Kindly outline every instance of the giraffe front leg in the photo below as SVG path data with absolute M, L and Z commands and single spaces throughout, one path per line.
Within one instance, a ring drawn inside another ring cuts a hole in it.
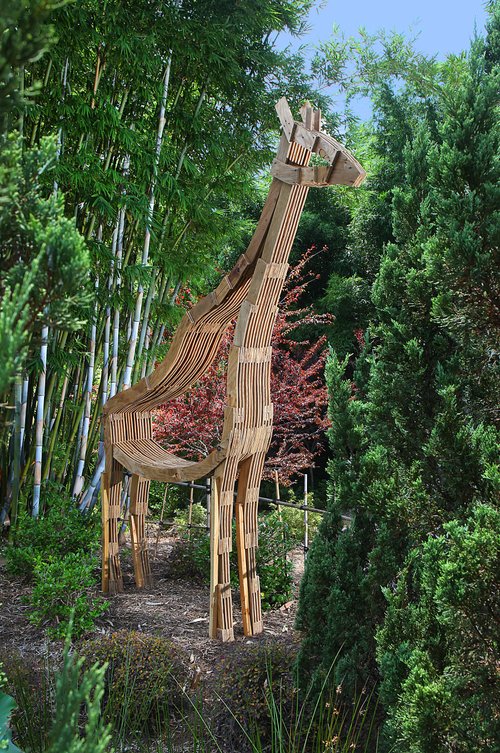
M 256 558 L 258 543 L 258 503 L 260 484 L 265 457 L 265 453 L 257 453 L 244 462 L 242 466 L 238 485 L 237 510 L 237 525 L 239 523 L 239 533 L 237 540 L 239 551 L 240 579 L 240 587 L 242 595 L 242 604 L 245 597 L 245 611 L 249 611 L 249 619 L 246 624 L 247 630 L 246 635 L 255 635 L 261 633 L 263 628 L 261 604 L 260 581 L 257 572 Z
M 211 585 L 210 636 L 224 641 L 233 641 L 234 633 L 230 576 L 230 553 L 232 549 L 232 523 L 234 487 L 236 475 L 237 463 L 235 458 L 229 458 L 213 480 L 212 490 L 211 521 Z
M 122 467 L 117 461 L 113 459 L 110 472 L 102 474 L 102 507 L 103 529 L 103 555 L 102 588 L 105 593 L 118 593 L 123 591 L 123 581 L 120 564 L 119 553 L 119 523 L 121 508 Z
M 148 500 L 150 484 L 149 480 L 134 474 L 131 481 L 130 500 L 130 524 L 133 564 L 135 581 L 138 588 L 152 585 L 152 578 L 146 539 L 145 525 L 148 508 Z

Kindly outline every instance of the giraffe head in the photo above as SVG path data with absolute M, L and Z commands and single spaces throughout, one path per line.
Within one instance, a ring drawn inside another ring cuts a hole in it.
M 285 96 L 276 103 L 276 110 L 282 126 L 283 133 L 290 144 L 296 143 L 309 151 L 318 155 L 329 164 L 306 166 L 295 165 L 289 159 L 285 162 L 277 158 L 273 161 L 271 172 L 273 176 L 286 183 L 313 186 L 341 185 L 358 186 L 365 180 L 366 173 L 359 163 L 349 151 L 333 137 L 321 130 L 321 110 L 313 108 L 309 102 L 305 103 L 300 111 L 302 122 L 295 121 Z

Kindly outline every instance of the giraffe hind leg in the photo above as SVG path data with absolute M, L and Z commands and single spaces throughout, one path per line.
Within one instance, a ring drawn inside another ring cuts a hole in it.
M 130 524 L 132 551 L 135 581 L 138 588 L 146 587 L 152 585 L 152 577 L 147 546 L 145 526 L 148 507 L 148 500 L 150 484 L 149 480 L 135 474 L 132 476 L 130 496 Z

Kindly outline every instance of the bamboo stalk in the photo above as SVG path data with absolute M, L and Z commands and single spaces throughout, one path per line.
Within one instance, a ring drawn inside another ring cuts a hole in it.
M 20 441 L 21 421 L 22 391 L 23 391 L 22 377 L 17 373 L 14 387 L 15 405 L 14 427 L 13 440 L 13 469 L 12 490 L 10 506 L 10 516 L 11 524 L 10 531 L 15 532 L 17 522 L 20 482 L 21 443 Z
M 143 319 L 136 357 L 136 365 L 134 371 L 134 378 L 138 377 L 138 372 L 140 367 L 141 359 L 149 324 L 150 311 L 156 285 L 156 279 L 158 274 L 158 270 L 154 269 L 145 305 Z
M 119 342 L 120 310 L 118 304 L 114 310 L 111 367 L 111 381 L 109 393 L 110 398 L 116 394 L 117 388 L 117 378 L 118 362 Z M 117 223 L 116 269 L 116 274 L 115 293 L 118 293 L 121 286 L 121 270 L 123 247 L 123 241 L 125 214 L 125 209 L 123 206 L 119 212 Z
M 47 351 L 49 328 L 45 324 L 42 329 L 41 342 L 40 357 L 42 365 L 42 370 L 39 376 L 37 395 L 37 414 L 36 419 L 35 452 L 34 487 L 33 492 L 32 515 L 35 519 L 39 515 L 40 497 L 40 488 L 42 476 L 43 436 L 44 432 L 44 406 L 46 379 Z
M 155 190 L 165 122 L 165 114 L 170 76 L 171 60 L 170 55 L 164 75 L 164 83 L 159 118 L 153 172 L 149 194 L 149 202 L 141 264 L 144 268 L 148 262 L 151 237 L 151 228 L 155 205 Z M 139 284 L 130 337 L 125 371 L 123 381 L 123 388 L 126 389 L 130 386 L 135 359 L 139 325 L 141 317 L 144 293 L 144 288 L 141 281 Z
M 156 341 L 151 349 L 150 359 L 148 365 L 147 372 L 149 375 L 154 367 L 156 351 L 163 339 L 164 333 L 165 333 L 166 325 L 164 321 L 161 321 Z M 171 298 L 171 305 L 174 304 L 180 289 L 181 281 L 179 280 L 176 284 L 173 292 Z
M 43 476 L 44 480 L 49 477 L 52 463 L 53 454 L 57 437 L 58 437 L 59 429 L 63 413 L 67 390 L 69 382 L 69 376 L 66 374 L 63 384 L 58 408 L 51 425 L 50 430 L 50 437 Z
M 92 320 L 89 353 L 89 360 L 87 374 L 87 385 L 85 395 L 85 404 L 82 428 L 79 445 L 79 454 L 74 485 L 72 492 L 73 498 L 79 495 L 82 489 L 84 481 L 84 472 L 91 413 L 91 401 L 93 385 L 95 360 L 96 338 L 96 315 L 95 312 Z M 99 281 L 97 276 L 95 284 L 96 297 L 99 285 Z
M 22 383 L 22 391 L 20 415 L 20 424 L 19 445 L 21 454 L 23 453 L 25 432 L 26 421 L 27 407 L 28 398 L 29 382 L 29 378 L 25 376 Z

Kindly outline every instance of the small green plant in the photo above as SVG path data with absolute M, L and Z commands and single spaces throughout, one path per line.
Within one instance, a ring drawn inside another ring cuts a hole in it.
M 120 630 L 110 635 L 91 640 L 82 645 L 81 654 L 88 657 L 87 665 L 95 661 L 106 663 L 104 713 L 106 720 L 110 722 L 119 737 L 132 733 L 144 733 L 161 729 L 170 718 L 177 716 L 183 707 L 185 699 L 185 689 L 189 678 L 186 668 L 189 663 L 187 657 L 183 657 L 180 649 L 165 638 L 133 631 Z
M 10 573 L 30 578 L 34 575 L 35 566 L 40 560 L 45 561 L 54 560 L 59 557 L 63 557 L 70 553 L 82 552 L 86 554 L 97 551 L 100 539 L 100 527 L 97 514 L 83 515 L 71 500 L 66 497 L 64 492 L 54 485 L 49 485 L 45 489 L 44 512 L 37 520 L 25 514 L 20 516 L 13 543 L 5 552 L 7 568 Z
M 1 662 L 0 664 L 0 751 L 6 751 L 6 753 L 21 753 L 17 747 L 12 742 L 12 734 L 9 723 L 12 713 L 15 709 L 16 705 L 14 699 L 10 696 L 4 693 L 2 689 L 6 683 L 7 678 L 3 671 Z
M 32 623 L 39 626 L 49 622 L 48 633 L 55 638 L 61 638 L 66 635 L 71 614 L 73 614 L 73 634 L 76 639 L 93 628 L 95 619 L 104 614 L 110 604 L 95 593 L 94 558 L 77 553 L 70 553 L 64 557 L 48 561 L 39 558 L 35 561 L 34 572 L 34 587 L 28 599 L 33 608 L 29 618 Z
M 267 609 L 280 606 L 291 598 L 292 590 L 292 565 L 287 555 L 289 536 L 288 538 L 286 524 L 280 519 L 277 513 L 259 515 L 259 547 L 257 553 L 257 565 L 260 581 L 263 608 Z M 207 532 L 199 528 L 188 529 L 180 526 L 179 530 L 180 542 L 176 552 L 176 564 L 177 572 L 197 576 L 208 582 L 210 570 L 210 540 Z M 233 522 L 233 547 L 231 555 L 231 583 L 233 587 L 238 588 L 237 554 L 235 540 L 235 527 Z M 204 523 L 205 518 L 201 516 L 201 511 L 205 514 L 201 504 L 194 514 L 197 505 L 193 505 L 193 524 L 195 520 L 194 515 Z M 185 511 L 177 517 L 184 522 Z
M 16 743 L 24 750 L 28 750 L 32 753 L 43 753 L 47 750 L 53 705 L 53 677 L 47 663 L 42 664 L 29 655 L 23 655 L 17 651 L 10 649 L 1 653 L 1 660 L 6 674 L 5 689 L 14 698 L 16 707 L 11 716 L 11 725 Z
M 55 715 L 50 736 L 48 753 L 108 753 L 111 740 L 111 729 L 104 721 L 101 712 L 101 704 L 104 693 L 106 665 L 99 666 L 98 661 L 84 668 L 85 659 L 70 653 L 72 620 L 70 619 L 62 666 L 56 677 L 55 704 Z M 82 710 L 84 719 L 83 730 L 81 730 Z
M 304 541 L 305 526 L 304 517 L 304 511 L 300 509 L 296 509 L 282 506 L 280 509 L 282 521 L 286 526 L 290 546 L 302 545 Z M 321 513 L 308 512 L 308 531 L 309 543 L 313 540 L 322 518 Z M 297 504 L 303 504 L 296 499 L 293 490 L 288 490 L 288 501 Z M 308 505 L 314 506 L 314 500 L 313 496 L 310 492 L 308 495 Z

